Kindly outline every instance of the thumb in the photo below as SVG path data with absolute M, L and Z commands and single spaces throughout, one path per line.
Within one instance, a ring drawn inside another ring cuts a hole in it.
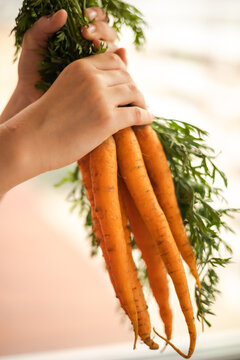
M 45 16 L 40 18 L 25 34 L 23 40 L 22 48 L 25 50 L 39 50 L 45 48 L 47 43 L 48 38 L 50 37 L 62 27 L 64 26 L 67 20 L 67 13 L 64 9 L 57 11 L 54 15 L 49 18 Z

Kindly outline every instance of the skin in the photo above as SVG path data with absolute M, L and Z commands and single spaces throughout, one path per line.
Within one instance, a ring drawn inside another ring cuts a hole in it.
M 153 116 L 147 111 L 144 99 L 126 69 L 126 55 L 124 49 L 115 50 L 116 33 L 106 22 L 106 15 L 100 8 L 88 8 L 85 13 L 91 18 L 95 18 L 93 31 L 83 28 L 83 35 L 98 46 L 101 40 L 109 44 L 109 52 L 76 61 L 66 67 L 52 86 L 44 95 L 33 87 L 39 78 L 36 62 L 41 60 L 40 50 L 45 47 L 48 38 L 65 24 L 67 17 L 65 10 L 60 10 L 49 19 L 45 17 L 39 19 L 25 35 L 23 42 L 23 46 L 18 68 L 18 82 L 15 90 L 0 118 L 0 197 L 14 186 L 39 174 L 63 167 L 76 161 L 91 151 L 114 133 L 125 127 L 150 123 Z M 132 103 L 132 107 L 125 106 Z

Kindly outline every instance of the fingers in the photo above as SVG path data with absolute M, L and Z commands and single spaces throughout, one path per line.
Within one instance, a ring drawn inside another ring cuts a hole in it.
M 126 69 L 126 67 L 124 63 L 118 55 L 114 53 L 108 52 L 88 57 L 84 59 L 78 60 L 82 62 L 86 61 L 89 64 L 91 64 L 100 70 L 113 70 Z
M 127 67 L 128 64 L 127 56 L 126 54 L 126 50 L 124 48 L 120 48 L 116 50 L 116 54 L 120 57 Z
M 47 25 L 46 30 L 45 30 L 48 35 L 52 35 L 65 25 L 67 21 L 67 17 L 68 15 L 66 11 L 67 10 L 62 9 L 55 13 L 49 20 L 49 25 Z
M 124 84 L 129 83 L 132 81 L 131 77 L 128 72 L 124 69 L 120 70 L 110 70 L 102 72 L 99 73 L 101 78 L 101 82 L 105 83 L 108 87 L 110 87 Z
M 93 40 L 94 48 L 96 51 L 100 49 L 102 43 L 105 49 L 107 46 L 107 52 L 117 52 L 118 47 L 113 43 L 107 43 L 103 41 L 99 40 Z
M 115 86 L 108 88 L 109 94 L 110 99 L 111 97 L 111 101 L 116 107 L 121 106 L 132 105 L 146 109 L 146 105 L 145 100 L 142 94 L 135 85 L 132 80 L 131 82 Z
M 105 22 L 103 21 L 97 21 L 93 23 L 92 23 L 87 27 L 88 26 L 83 27 L 82 32 L 83 36 L 88 40 L 90 41 L 97 40 L 103 40 L 107 42 L 113 42 L 117 39 L 117 35 L 116 31 Z
M 136 125 L 143 125 L 150 124 L 153 120 L 153 115 L 148 111 L 139 107 L 136 107 L 132 106 L 134 107 L 130 107 L 116 108 L 114 111 L 114 119 L 116 128 L 116 132 L 124 128 Z
M 38 50 L 46 47 L 47 40 L 51 36 L 56 32 L 63 26 L 64 26 L 67 20 L 67 12 L 63 9 L 56 12 L 51 18 L 45 17 L 41 17 L 26 33 L 23 40 L 23 48 L 30 50 Z
M 86 16 L 90 19 L 88 20 L 103 21 L 107 22 L 107 18 L 106 14 L 103 9 L 102 9 L 98 7 L 92 7 L 85 9 L 84 14 Z

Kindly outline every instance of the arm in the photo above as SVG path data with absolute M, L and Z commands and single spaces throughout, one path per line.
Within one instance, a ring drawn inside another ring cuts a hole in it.
M 25 156 L 23 152 L 24 149 L 21 147 L 19 134 L 12 129 L 9 129 L 5 122 L 5 124 L 0 125 L 0 200 L 6 192 L 17 184 L 22 182 L 21 179 L 21 174 L 25 173 L 24 168 L 24 158 Z
M 29 105 L 29 100 L 24 96 L 24 92 L 19 85 L 17 85 L 11 97 L 3 111 L 1 115 L 0 116 L 0 124 L 3 123 L 9 119 L 24 108 L 25 107 Z

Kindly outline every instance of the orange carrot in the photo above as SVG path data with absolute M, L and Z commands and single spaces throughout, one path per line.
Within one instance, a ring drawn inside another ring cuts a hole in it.
M 126 311 L 132 323 L 135 335 L 134 346 L 135 349 L 138 335 L 138 322 L 137 313 L 132 290 L 131 285 L 128 279 L 129 275 L 129 269 L 127 257 L 127 252 L 123 228 L 119 201 L 117 181 L 117 169 L 116 146 L 113 137 L 110 137 L 94 150 L 90 154 L 90 168 L 92 183 L 92 187 L 94 195 L 95 210 L 100 223 L 103 236 L 110 262 L 111 270 L 113 277 L 117 283 L 119 294 L 123 304 L 123 307 Z
M 163 260 L 168 272 L 172 279 L 179 302 L 187 324 L 190 338 L 189 350 L 187 355 L 183 354 L 178 348 L 177 350 L 179 354 L 186 358 L 190 358 L 194 350 L 196 342 L 196 330 L 193 311 L 186 277 L 180 254 L 177 247 L 165 216 L 159 204 L 155 195 L 146 170 L 139 145 L 135 135 L 131 128 L 127 128 L 115 134 L 115 138 L 117 146 L 117 153 L 120 172 L 137 207 L 152 237 L 156 242 L 159 247 L 161 256 Z M 171 345 L 169 341 L 166 341 Z
M 166 156 L 160 141 L 156 133 L 151 126 L 139 126 L 134 128 L 143 156 L 144 161 L 158 201 L 168 221 L 172 233 L 181 254 L 184 260 L 188 265 L 192 274 L 195 278 L 199 289 L 202 287 L 199 278 L 194 253 L 185 230 L 176 198 L 174 184 L 171 173 Z
M 91 210 L 93 225 L 93 231 L 95 235 L 97 243 L 102 244 L 102 236 L 100 224 L 97 218 L 95 211 L 94 200 L 92 188 L 92 184 L 90 170 L 90 154 L 88 154 L 82 158 L 78 161 L 78 165 L 81 172 L 82 180 L 84 187 L 85 188 L 87 192 L 87 196 L 91 206 Z
M 128 221 L 126 213 L 126 210 L 123 198 L 123 183 L 119 177 L 119 195 L 120 205 L 122 217 L 122 221 L 125 234 L 125 238 L 127 247 L 128 258 L 130 270 L 130 279 L 132 286 L 138 317 L 138 329 L 139 335 L 145 344 L 149 346 L 150 349 L 155 350 L 159 348 L 158 344 L 155 343 L 151 338 L 151 326 L 150 319 L 148 311 L 148 307 L 146 303 L 141 284 L 138 278 L 137 268 L 133 259 L 132 254 L 131 238 L 130 231 L 128 225 Z
M 123 182 L 122 186 L 124 198 L 131 227 L 136 243 L 142 254 L 142 257 L 146 265 L 150 286 L 154 296 L 159 306 L 160 314 L 164 324 L 167 339 L 170 340 L 172 332 L 172 311 L 169 302 L 169 292 L 166 269 L 162 260 L 160 254 L 157 244 L 152 238 L 136 207 L 134 202 L 125 184 Z
M 158 349 L 159 346 L 151 340 L 150 336 L 151 328 L 149 316 L 147 311 L 147 307 L 142 290 L 141 284 L 138 279 L 135 265 L 134 261 L 132 257 L 131 248 L 131 243 L 128 242 L 130 233 L 127 227 L 127 219 L 125 214 L 123 202 L 120 200 L 121 211 L 123 224 L 125 231 L 125 239 L 127 242 L 127 247 L 128 253 L 129 263 L 131 270 L 131 278 L 133 278 L 133 291 L 136 308 L 138 316 L 138 323 L 139 335 L 146 344 L 152 349 Z M 111 281 L 116 293 L 116 295 L 119 299 L 119 293 L 117 285 L 112 273 L 110 266 L 108 253 L 107 253 L 101 230 L 100 224 L 97 217 L 95 213 L 94 198 L 92 188 L 92 184 L 90 171 L 89 164 L 90 157 L 91 156 L 87 155 L 77 162 L 81 171 L 83 184 L 87 192 L 88 198 L 91 205 L 91 209 L 94 226 L 94 232 L 96 237 L 99 241 L 102 251 L 103 255 Z M 121 199 L 121 194 L 118 198 Z M 122 302 L 120 298 L 120 302 Z
M 123 301 L 120 296 L 118 287 L 116 281 L 113 276 L 112 272 L 108 253 L 106 247 L 102 232 L 100 223 L 97 217 L 95 210 L 94 200 L 94 196 L 92 188 L 92 184 L 90 168 L 90 153 L 78 161 L 78 165 L 80 169 L 82 177 L 83 184 L 87 192 L 88 199 L 90 203 L 93 222 L 93 230 L 97 240 L 100 245 L 105 262 L 108 273 L 113 287 L 115 291 L 116 296 L 119 300 L 123 308 L 128 316 L 127 311 L 124 305 Z

